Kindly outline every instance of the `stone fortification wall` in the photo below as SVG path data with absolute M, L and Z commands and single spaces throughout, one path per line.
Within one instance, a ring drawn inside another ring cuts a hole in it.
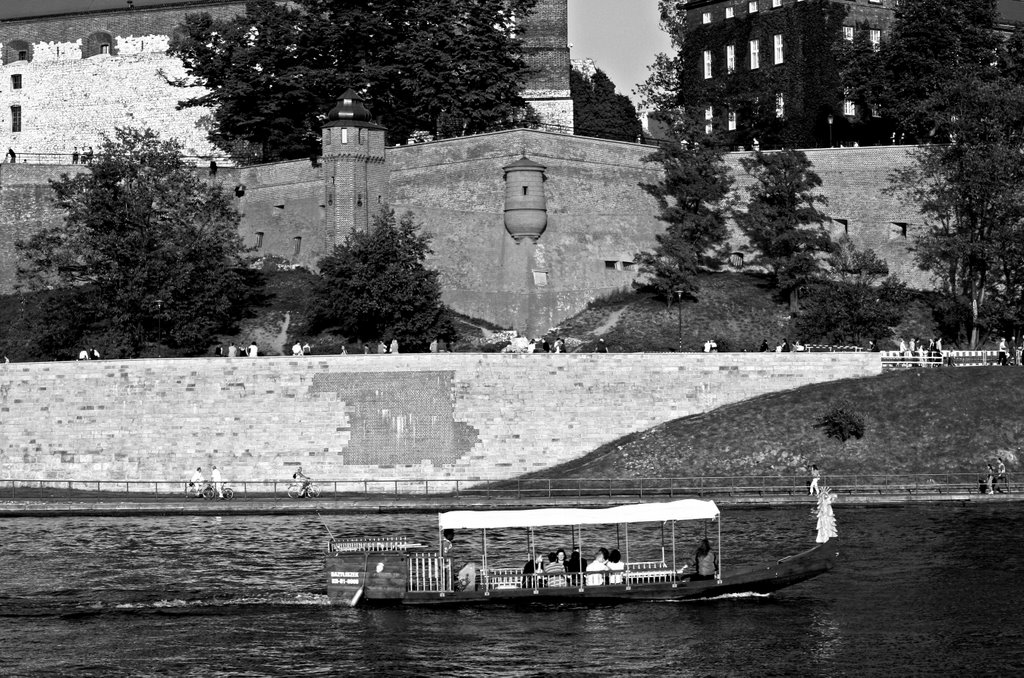
M 63 174 L 73 174 L 84 171 L 83 166 L 23 165 L 0 164 L 0 293 L 13 292 L 17 270 L 18 257 L 14 243 L 28 237 L 46 226 L 58 223 L 64 218 L 63 212 L 56 208 L 53 201 L 53 193 L 48 181 L 58 179 Z
M 502 479 L 572 460 L 617 437 L 755 396 L 808 384 L 881 373 L 879 354 L 736 354 L 439 354 L 288 358 L 103 361 L 0 365 L 0 478 L 159 480 L 183 479 L 197 466 L 218 465 L 232 482 L 287 479 L 298 463 L 318 479 L 368 479 L 409 478 L 477 480 Z
M 242 215 L 240 230 L 246 245 L 253 248 L 256 255 L 271 254 L 283 257 L 294 263 L 312 268 L 333 246 L 333 234 L 327 233 L 324 227 L 324 188 L 322 167 L 316 167 L 308 160 L 296 160 L 246 167 L 238 170 L 238 180 L 245 190 L 238 202 L 238 207 Z
M 411 210 L 431 235 L 434 254 L 430 264 L 440 270 L 446 301 L 459 311 L 531 334 L 542 332 L 581 309 L 589 300 L 628 286 L 634 275 L 631 263 L 635 252 L 647 247 L 664 227 L 654 218 L 654 204 L 638 185 L 639 180 L 654 180 L 657 170 L 641 161 L 651 147 L 525 130 L 389 149 L 392 202 L 398 212 Z M 535 244 L 525 240 L 516 244 L 503 228 L 504 186 L 502 167 L 524 155 L 546 166 L 547 229 Z
M 914 205 L 897 195 L 886 193 L 891 173 L 910 164 L 914 147 L 902 146 L 882 146 L 878 147 L 819 149 L 805 150 L 814 170 L 823 180 L 818 193 L 827 199 L 827 205 L 819 205 L 819 209 L 833 220 L 825 225 L 835 240 L 847 236 L 859 248 L 871 248 L 888 263 L 891 273 L 898 275 L 912 287 L 923 288 L 931 286 L 931 275 L 917 268 L 912 251 L 914 239 L 924 233 L 923 217 Z M 725 158 L 735 179 L 734 195 L 743 205 L 749 198 L 748 188 L 753 182 L 740 165 L 740 159 L 749 155 L 745 153 L 731 153 Z M 734 226 L 731 242 L 734 251 L 752 255 L 752 249 Z
M 152 127 L 165 137 L 181 140 L 187 155 L 220 155 L 208 141 L 203 119 L 209 111 L 198 108 L 175 110 L 178 101 L 202 94 L 203 89 L 174 87 L 168 82 L 186 76 L 180 61 L 165 55 L 170 37 L 188 12 L 203 11 L 218 17 L 230 17 L 244 11 L 244 2 L 205 0 L 126 10 L 73 13 L 0 22 L 0 51 L 4 55 L 0 72 L 0 146 L 13 148 L 20 153 L 72 154 L 74 147 L 96 146 L 117 126 Z M 12 129 L 12 107 L 20 108 L 21 131 Z M 28 60 L 19 60 L 18 51 L 27 50 Z M 108 44 L 108 54 L 99 53 L 100 44 Z M 20 76 L 20 87 L 14 88 L 14 77 Z

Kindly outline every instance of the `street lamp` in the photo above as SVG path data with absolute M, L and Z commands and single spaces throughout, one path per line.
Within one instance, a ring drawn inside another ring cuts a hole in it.
M 678 289 L 674 291 L 677 302 L 678 328 L 677 330 L 678 350 L 681 353 L 683 349 L 682 338 L 682 323 L 681 300 L 685 290 Z
M 155 303 L 157 304 L 158 310 L 158 357 L 162 357 L 162 303 L 163 303 L 161 299 L 157 299 Z
M 829 147 L 831 148 L 833 145 L 833 128 L 834 116 L 830 113 L 827 117 L 829 128 Z

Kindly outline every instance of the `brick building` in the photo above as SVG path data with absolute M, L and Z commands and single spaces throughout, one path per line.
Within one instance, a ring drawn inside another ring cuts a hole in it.
M 842 64 L 832 45 L 860 38 L 877 47 L 885 39 L 894 20 L 894 10 L 900 0 L 688 0 L 684 5 L 681 65 L 683 104 L 703 112 L 707 127 L 726 134 L 735 145 L 750 148 L 760 135 L 759 144 L 818 147 L 856 141 L 862 144 L 889 143 L 891 131 L 858 107 L 847 94 L 840 73 Z M 1005 32 L 1024 21 L 1023 0 L 997 0 L 1000 26 Z
M 70 158 L 74 150 L 99 145 L 103 134 L 118 126 L 150 127 L 182 142 L 187 155 L 208 157 L 221 154 L 207 140 L 209 111 L 199 108 L 177 110 L 177 102 L 203 94 L 202 88 L 182 88 L 169 83 L 186 75 L 181 61 L 165 54 L 171 37 L 188 12 L 205 12 L 216 18 L 229 18 L 245 12 L 245 0 L 172 0 L 154 5 L 57 14 L 0 21 L 0 148 L 13 148 L 25 157 L 60 155 Z M 569 87 L 569 53 L 567 33 L 567 0 L 540 0 L 531 16 L 524 18 L 524 55 L 529 71 L 523 95 L 553 129 L 571 133 L 573 116 Z

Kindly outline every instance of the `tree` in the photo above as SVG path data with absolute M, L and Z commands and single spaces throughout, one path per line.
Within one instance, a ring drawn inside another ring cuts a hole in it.
M 938 128 L 952 142 L 923 146 L 914 151 L 914 163 L 894 175 L 892 189 L 916 203 L 925 221 L 925 232 L 915 240 L 918 265 L 936 274 L 946 295 L 961 299 L 971 312 L 967 330 L 972 348 L 978 346 L 985 331 L 1013 329 L 999 325 L 1021 314 L 1020 288 L 1024 285 L 1024 190 L 1024 85 L 1008 76 L 994 81 L 963 81 L 950 84 L 941 95 L 945 119 L 939 119 Z
M 154 337 L 158 323 L 170 344 L 189 352 L 202 352 L 215 330 L 230 318 L 235 305 L 231 298 L 246 294 L 238 268 L 243 247 L 237 231 L 239 216 L 231 200 L 219 187 L 207 185 L 182 158 L 180 143 L 162 140 L 152 130 L 118 129 L 103 144 L 88 172 L 51 182 L 57 205 L 67 213 L 63 224 L 43 229 L 17 245 L 24 264 L 18 274 L 23 283 L 40 288 L 69 288 L 76 303 L 86 302 L 79 310 L 98 324 L 116 346 L 107 353 L 129 357 L 138 356 L 146 339 Z
M 1001 40 L 994 28 L 998 16 L 995 0 L 959 0 L 953 3 L 942 0 L 904 0 L 895 7 L 894 20 L 889 37 L 880 47 L 878 62 L 864 60 L 847 70 L 848 81 L 869 94 L 867 101 L 872 108 L 890 118 L 904 142 L 921 142 L 943 139 L 936 136 L 940 120 L 944 117 L 942 93 L 951 82 L 990 79 L 994 74 L 993 64 Z
M 865 423 L 863 417 L 852 404 L 846 401 L 841 401 L 833 404 L 816 418 L 814 426 L 822 429 L 827 437 L 834 438 L 844 443 L 851 438 L 862 438 L 865 431 Z
M 575 133 L 585 136 L 633 142 L 641 136 L 642 130 L 635 107 L 627 96 L 617 93 L 614 85 L 603 71 L 599 69 L 590 77 L 573 68 L 570 72 L 570 88 L 574 111 L 574 123 Z
M 871 250 L 858 250 L 847 237 L 839 241 L 828 261 L 831 274 L 810 284 L 800 314 L 796 320 L 796 329 L 800 336 L 817 341 L 836 344 L 861 344 L 868 339 L 876 341 L 891 335 L 894 329 L 904 318 L 909 300 L 909 293 L 905 284 L 897 278 L 889 275 L 888 266 Z
M 330 109 L 339 94 L 351 86 L 359 91 L 379 122 L 389 127 L 392 138 L 403 139 L 419 129 L 442 135 L 469 134 L 514 126 L 527 117 L 527 106 L 520 93 L 527 66 L 522 56 L 522 30 L 516 22 L 531 12 L 537 0 L 434 0 L 412 3 L 401 0 L 382 0 L 339 3 L 332 0 L 295 0 L 289 4 L 270 0 L 250 0 L 245 16 L 215 20 L 207 14 L 190 14 L 170 44 L 170 53 L 182 59 L 190 79 L 181 83 L 203 85 L 209 92 L 180 102 L 180 107 L 207 106 L 213 109 L 212 143 L 231 152 L 241 143 L 255 145 L 264 159 L 305 157 L 319 152 L 320 116 Z
M 745 213 L 738 213 L 736 219 L 740 228 L 759 253 L 752 263 L 767 267 L 775 286 L 789 296 L 791 309 L 799 310 L 799 290 L 822 271 L 824 263 L 823 255 L 832 252 L 835 246 L 822 225 L 828 218 L 815 207 L 828 201 L 813 191 L 822 183 L 804 152 L 795 149 L 768 153 L 757 151 L 750 157 L 741 158 L 741 164 L 755 181 L 748 190 L 751 196 Z
M 665 233 L 656 236 L 657 248 L 638 253 L 635 258 L 640 274 L 647 279 L 642 285 L 653 287 L 669 306 L 678 292 L 687 297 L 694 297 L 697 290 L 696 276 L 702 268 L 717 268 L 720 259 L 713 250 L 725 242 L 728 236 L 726 217 L 728 210 L 727 198 L 733 181 L 723 160 L 723 149 L 703 133 L 697 122 L 681 114 L 676 117 L 672 128 L 675 139 L 660 146 L 658 151 L 646 157 L 644 161 L 660 163 L 664 172 L 657 184 L 640 183 L 641 188 L 654 197 L 661 209 L 658 218 L 668 224 Z
M 326 257 L 319 262 L 320 278 L 312 299 L 309 330 L 313 332 L 331 331 L 362 342 L 393 337 L 410 350 L 423 350 L 437 336 L 453 340 L 455 333 L 450 310 L 442 303 L 438 273 L 424 267 L 425 257 L 431 253 L 428 236 L 420 235 L 411 213 L 407 213 L 397 221 L 393 209 L 385 207 L 375 217 L 371 228 L 364 232 L 354 231 Z

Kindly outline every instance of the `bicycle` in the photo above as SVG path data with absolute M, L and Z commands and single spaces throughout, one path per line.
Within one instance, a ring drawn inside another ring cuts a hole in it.
M 191 498 L 201 498 L 209 500 L 217 498 L 218 494 L 216 489 L 211 481 L 205 481 L 201 487 L 198 486 L 191 482 L 186 485 L 185 494 L 186 499 Z M 228 500 L 233 499 L 234 495 L 233 489 L 222 483 L 222 491 L 223 499 Z
M 289 485 L 287 491 L 288 497 L 292 499 L 299 498 L 318 498 L 321 493 L 321 489 L 317 486 L 310 482 L 308 486 L 303 491 L 303 483 L 297 482 Z

